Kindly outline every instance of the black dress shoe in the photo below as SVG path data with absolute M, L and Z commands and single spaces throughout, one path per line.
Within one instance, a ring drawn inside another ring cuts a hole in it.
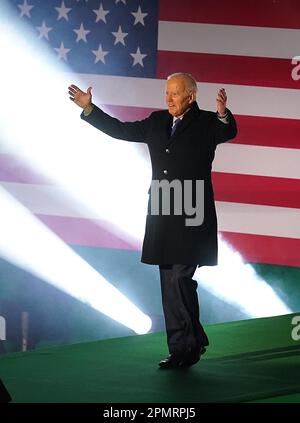
M 168 356 L 168 357 L 164 359 L 159 362 L 159 367 L 163 369 L 173 369 L 182 367 L 183 363 L 183 354 L 173 353 Z
M 182 367 L 189 367 L 197 363 L 200 359 L 202 355 L 206 352 L 206 348 L 204 347 L 200 347 L 200 349 L 194 350 L 189 351 L 191 352 L 186 353 L 183 359 Z

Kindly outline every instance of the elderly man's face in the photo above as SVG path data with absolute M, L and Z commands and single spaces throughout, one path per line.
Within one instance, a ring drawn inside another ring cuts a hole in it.
M 166 81 L 166 90 L 165 99 L 169 112 L 172 116 L 177 117 L 183 114 L 190 106 L 190 105 L 194 100 L 193 95 L 188 93 L 186 89 L 185 82 L 184 78 L 178 77 L 174 77 Z

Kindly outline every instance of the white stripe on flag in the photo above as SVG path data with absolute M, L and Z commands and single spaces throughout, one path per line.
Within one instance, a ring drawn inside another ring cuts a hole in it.
M 82 205 L 69 196 L 67 192 L 62 188 L 58 186 L 41 185 L 5 182 L 0 182 L 0 185 L 33 213 L 38 214 L 69 217 L 73 217 L 94 219 L 99 218 L 98 214 L 92 212 L 91 210 L 87 211 Z
M 252 146 L 237 144 L 231 143 L 223 144 L 218 146 L 215 159 L 213 163 L 213 170 L 219 172 L 253 175 L 286 178 L 300 179 L 300 149 L 292 149 L 257 146 Z
M 216 204 L 218 219 L 218 227 L 219 231 L 271 236 L 300 239 L 300 209 L 257 205 L 225 202 L 218 202 L 217 200 Z
M 300 30 L 294 29 L 268 28 L 249 26 L 223 25 L 199 23 L 191 23 L 159 21 L 158 46 L 158 50 L 171 51 L 180 51 L 185 52 L 235 55 L 261 57 L 280 58 L 290 59 L 299 53 Z

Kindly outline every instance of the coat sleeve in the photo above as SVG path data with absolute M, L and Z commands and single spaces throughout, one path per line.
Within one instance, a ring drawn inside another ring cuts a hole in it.
M 112 117 L 94 105 L 92 112 L 88 115 L 86 117 L 82 111 L 81 118 L 96 128 L 108 135 L 112 137 L 117 139 L 135 142 L 147 142 L 146 140 L 149 126 L 150 124 L 150 117 L 140 121 L 130 122 L 122 122 L 117 119 Z
M 216 121 L 215 126 L 215 143 L 216 145 L 222 143 L 223 143 L 232 139 L 237 135 L 237 127 L 235 119 L 233 115 L 228 108 L 226 110 L 228 114 L 228 123 L 224 123 L 218 119 L 216 113 L 215 116 Z

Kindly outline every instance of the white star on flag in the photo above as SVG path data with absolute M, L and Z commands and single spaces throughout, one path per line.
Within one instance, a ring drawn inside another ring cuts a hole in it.
M 48 40 L 49 40 L 49 38 L 48 33 L 53 29 L 47 26 L 44 20 L 43 19 L 42 26 L 35 27 L 38 29 L 39 33 L 39 37 L 40 39 L 44 37 Z
M 131 13 L 135 18 L 134 26 L 135 25 L 138 23 L 140 23 L 144 26 L 145 26 L 144 19 L 148 14 L 149 13 L 144 13 L 141 11 L 141 7 L 139 5 L 137 12 L 131 12 Z
M 129 33 L 122 32 L 122 29 L 120 25 L 117 32 L 112 32 L 113 36 L 114 34 L 115 40 L 114 45 L 115 45 L 120 42 L 121 43 L 125 46 L 125 42 L 124 39 L 128 34 Z
M 102 50 L 102 46 L 103 45 L 99 44 L 98 50 L 92 50 L 93 54 L 96 56 L 95 59 L 95 63 L 99 63 L 97 62 L 101 60 L 105 65 L 105 56 L 110 52 L 106 51 L 104 51 Z
M 101 19 L 105 24 L 106 22 L 106 16 L 109 12 L 108 10 L 104 10 L 103 7 L 102 3 L 101 3 L 98 10 L 97 9 L 93 10 L 96 15 L 97 15 L 96 19 L 96 23 L 100 21 Z
M 79 28 L 80 29 L 76 29 L 72 30 L 77 34 L 77 37 L 76 42 L 80 42 L 78 41 L 82 40 L 87 43 L 86 36 L 89 32 L 90 34 L 90 30 L 85 30 L 82 23 L 81 24 Z
M 124 4 L 126 5 L 126 0 L 116 0 L 115 3 L 116 4 L 120 2 L 120 1 Z
M 27 0 L 24 0 L 23 4 L 19 4 L 18 7 L 20 8 L 21 12 L 21 17 L 26 16 L 30 18 L 31 17 L 30 12 L 30 10 L 35 6 L 27 4 Z
M 58 55 L 58 59 L 62 59 L 66 61 L 67 61 L 67 54 L 70 50 L 71 49 L 66 49 L 63 42 L 61 42 L 61 44 L 59 48 L 55 48 L 56 52 L 57 50 Z
M 68 15 L 68 14 L 71 10 L 71 8 L 67 8 L 64 3 L 64 1 L 62 1 L 62 3 L 60 7 L 55 7 L 59 14 L 57 20 L 61 20 L 59 19 L 64 18 L 68 21 L 69 20 Z
M 146 54 L 142 54 L 139 47 L 137 47 L 137 49 L 136 53 L 130 53 L 130 55 L 134 58 L 134 62 L 133 62 L 132 66 L 136 66 L 134 65 L 139 64 L 143 67 L 144 67 L 143 63 L 143 59 L 148 55 Z

